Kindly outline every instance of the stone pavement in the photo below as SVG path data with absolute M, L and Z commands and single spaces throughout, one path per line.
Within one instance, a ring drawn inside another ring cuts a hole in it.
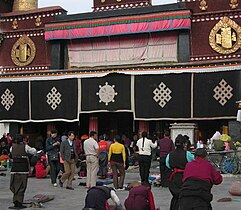
M 74 191 L 64 189 L 66 188 L 55 187 L 51 186 L 49 178 L 41 179 L 29 178 L 27 190 L 25 194 L 25 199 L 29 199 L 36 194 L 43 193 L 49 195 L 54 195 L 55 199 L 49 202 L 44 204 L 46 210 L 66 210 L 71 209 L 80 210 L 83 208 L 86 191 L 85 187 L 77 185 L 81 182 L 86 181 L 83 179 L 78 179 L 77 177 L 73 184 Z M 214 195 L 214 198 L 212 204 L 214 210 L 241 210 L 241 202 L 231 202 L 221 203 L 215 202 L 219 199 L 225 197 L 231 197 L 228 192 L 229 187 L 231 183 L 241 179 L 241 177 L 236 175 L 237 176 L 225 176 L 224 181 L 220 186 L 214 186 L 212 191 Z M 6 177 L 0 176 L 0 210 L 7 210 L 12 204 L 12 194 L 9 188 L 9 184 L 10 176 L 8 172 Z M 157 187 L 153 187 L 152 190 L 154 195 L 156 206 L 160 208 L 160 210 L 168 210 L 171 196 L 168 190 L 169 189 Z M 137 170 L 128 170 L 126 175 L 125 184 L 133 181 L 139 180 L 139 175 Z M 116 191 L 123 204 L 128 194 L 128 191 Z M 152 169 L 152 173 L 157 171 Z

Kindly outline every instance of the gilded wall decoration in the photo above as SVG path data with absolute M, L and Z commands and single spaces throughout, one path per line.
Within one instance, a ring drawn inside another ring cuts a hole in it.
M 38 17 L 37 19 L 36 17 L 35 24 L 37 27 L 41 26 L 42 22 L 40 17 Z
M 13 19 L 12 25 L 12 29 L 16 30 L 17 28 L 18 30 L 18 23 L 16 19 L 14 21 Z
M 205 0 L 201 0 L 200 3 L 200 7 L 199 5 L 200 10 L 205 11 L 206 11 L 208 7 L 206 1 Z
M 34 59 L 36 55 L 36 48 L 34 43 L 28 36 L 24 35 L 18 39 L 13 46 L 11 52 L 11 58 L 14 64 L 18 66 L 26 66 L 30 64 Z
M 231 8 L 232 9 L 236 9 L 238 6 L 238 0 L 230 0 L 230 4 L 229 4 Z
M 209 43 L 212 48 L 212 49 L 221 54 L 230 54 L 236 52 L 241 46 L 241 27 L 235 22 L 227 17 L 225 17 L 217 23 L 211 31 L 209 35 Z

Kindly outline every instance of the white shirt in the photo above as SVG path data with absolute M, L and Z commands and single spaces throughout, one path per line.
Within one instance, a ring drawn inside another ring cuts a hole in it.
M 143 144 L 143 138 L 139 139 L 137 142 L 137 144 L 136 144 L 139 150 L 139 155 L 151 155 L 152 148 L 153 149 L 157 147 L 157 142 L 153 143 L 151 142 L 153 141 L 145 137 L 144 143 L 144 147 Z
M 84 141 L 84 150 L 86 155 L 97 155 L 97 151 L 95 151 L 99 149 L 99 148 L 98 144 L 96 140 L 90 137 L 90 138 Z

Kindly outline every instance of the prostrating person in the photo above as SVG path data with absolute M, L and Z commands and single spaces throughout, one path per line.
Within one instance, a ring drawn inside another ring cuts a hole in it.
M 134 182 L 128 185 L 129 190 L 129 194 L 127 198 L 124 203 L 126 210 L 156 210 L 155 205 L 154 199 L 153 195 L 151 191 L 151 187 L 148 185 L 149 186 L 145 186 L 145 183 L 142 184 L 138 182 Z
M 105 186 L 97 186 L 90 188 L 87 192 L 87 194 L 85 200 L 85 206 L 83 210 L 95 209 L 98 210 L 108 210 L 112 209 L 123 210 L 120 200 L 116 194 L 115 190 L 113 188 Z M 115 206 L 110 206 L 108 203 L 108 199 L 110 199 L 114 202 Z
M 188 162 L 184 171 L 183 180 L 183 184 L 180 192 L 179 199 L 179 210 L 207 210 L 212 209 L 211 202 L 213 197 L 211 193 L 211 189 L 213 185 L 217 185 L 221 183 L 223 179 L 221 175 L 207 160 L 208 154 L 204 148 L 198 148 L 195 153 L 195 160 L 189 163 Z

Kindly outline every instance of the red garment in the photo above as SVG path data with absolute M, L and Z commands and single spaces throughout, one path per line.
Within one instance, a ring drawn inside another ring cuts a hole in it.
M 109 147 L 108 143 L 104 140 L 102 140 L 98 143 L 99 147 L 99 151 L 108 151 Z
M 37 161 L 37 164 L 35 165 L 36 177 L 37 178 L 42 178 L 46 177 L 47 174 L 45 168 L 44 163 L 40 161 Z
M 174 169 L 171 174 L 169 178 L 169 181 L 172 181 L 173 177 L 176 173 L 183 173 L 184 171 L 185 170 L 181 169 L 174 168 Z
M 82 141 L 78 139 L 75 140 L 76 150 L 77 154 L 80 155 L 82 151 Z
M 155 210 L 155 206 L 153 197 L 150 187 L 145 186 L 141 185 L 141 186 L 134 187 L 130 189 L 128 197 L 125 201 L 124 203 L 126 210 L 147 210 L 145 209 Z
M 193 161 L 186 164 L 186 167 L 184 171 L 183 182 L 184 182 L 189 178 L 195 178 L 207 181 L 212 184 L 218 185 L 219 184 L 222 182 L 222 177 L 220 173 L 206 160 L 199 158 L 194 160 Z
M 149 201 L 150 209 L 151 210 L 156 210 L 155 205 L 154 198 L 152 193 L 150 189 L 148 192 Z
M 10 159 L 8 155 L 0 155 L 0 161 L 9 160 Z

